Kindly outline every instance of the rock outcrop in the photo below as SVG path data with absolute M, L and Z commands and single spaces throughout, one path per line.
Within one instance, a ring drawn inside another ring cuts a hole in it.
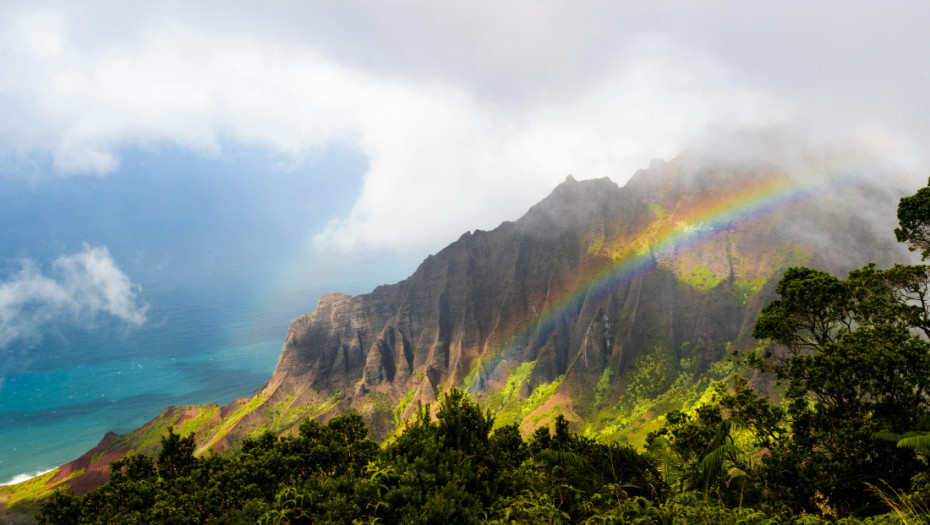
M 830 197 L 809 191 L 789 173 L 768 166 L 725 166 L 681 160 L 670 163 L 656 161 L 621 188 L 607 178 L 579 182 L 570 177 L 517 221 L 504 223 L 492 231 L 470 231 L 435 255 L 429 256 L 408 279 L 354 297 L 332 292 L 320 298 L 315 310 L 291 322 L 274 376 L 254 393 L 227 406 L 171 408 L 143 428 L 118 438 L 108 435 L 100 446 L 53 476 L 57 484 L 73 473 L 87 477 L 70 480 L 81 492 L 104 479 L 96 465 L 104 453 L 109 461 L 127 450 L 146 450 L 169 424 L 196 434 L 200 454 L 235 447 L 244 438 L 259 431 L 290 433 L 303 417 L 327 418 L 350 409 L 362 413 L 375 437 L 383 438 L 398 430 L 420 403 L 429 403 L 449 387 L 465 388 L 497 413 L 498 422 L 516 422 L 527 432 L 561 412 L 594 437 L 613 439 L 647 429 L 657 413 L 698 401 L 714 381 L 732 372 L 723 361 L 730 349 L 752 345 L 751 328 L 761 308 L 774 298 L 774 287 L 787 266 L 807 265 L 841 273 L 870 261 L 882 264 L 905 258 L 904 252 L 887 241 L 891 226 L 877 227 L 859 211 L 883 209 L 891 222 L 898 196 L 851 179 L 836 187 Z
M 787 173 L 770 168 L 723 168 L 656 162 L 621 188 L 607 178 L 580 182 L 570 177 L 517 221 L 504 223 L 491 232 L 472 231 L 424 261 L 409 279 L 354 297 L 332 293 L 321 298 L 314 312 L 296 319 L 290 326 L 274 378 L 261 390 L 269 404 L 297 398 L 297 405 L 317 404 L 337 396 L 336 411 L 357 410 L 364 414 L 378 436 L 393 431 L 399 418 L 411 415 L 415 401 L 432 402 L 442 390 L 463 386 L 486 401 L 505 388 L 520 364 L 533 363 L 530 373 L 517 385 L 513 403 L 531 396 L 539 387 L 557 382 L 558 411 L 584 421 L 598 411 L 590 398 L 600 380 L 598 405 L 621 402 L 645 356 L 659 353 L 671 368 L 647 390 L 655 394 L 684 371 L 697 378 L 726 356 L 729 348 L 752 344 L 750 329 L 761 307 L 774 297 L 774 287 L 783 269 L 800 263 L 842 272 L 877 258 L 885 260 L 900 251 L 854 217 L 830 210 L 819 196 L 809 194 Z M 823 247 L 823 242 L 804 233 L 837 227 L 837 239 L 854 231 L 857 244 Z M 894 197 L 872 192 L 869 197 L 880 199 L 893 215 Z M 549 419 L 537 417 L 530 424 L 520 415 L 527 428 Z

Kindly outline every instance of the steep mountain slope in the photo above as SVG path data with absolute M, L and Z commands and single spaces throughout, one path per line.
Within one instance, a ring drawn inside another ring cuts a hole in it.
M 464 387 L 497 413 L 498 423 L 518 422 L 526 432 L 562 413 L 591 436 L 609 439 L 641 437 L 665 410 L 693 404 L 707 394 L 712 382 L 734 372 L 725 361 L 729 349 L 754 344 L 749 334 L 760 309 L 774 297 L 774 286 L 786 267 L 803 264 L 840 273 L 874 260 L 880 264 L 905 257 L 901 249 L 888 242 L 890 226 L 877 228 L 861 210 L 882 210 L 891 222 L 897 195 L 836 175 L 812 179 L 828 185 L 811 185 L 774 166 L 721 165 L 683 157 L 671 163 L 655 162 L 620 188 L 608 179 L 577 181 L 570 177 L 517 221 L 504 223 L 491 232 L 470 231 L 438 253 L 427 258 L 408 279 L 355 297 L 334 293 L 321 297 L 314 311 L 291 322 L 274 376 L 251 397 L 226 406 L 170 408 L 144 427 L 122 437 L 109 435 L 91 454 L 34 483 L 70 483 L 86 491 L 81 476 L 99 476 L 105 465 L 90 460 L 129 450 L 154 452 L 158 437 L 169 425 L 197 434 L 200 451 L 233 449 L 242 438 L 259 431 L 287 432 L 305 416 L 325 418 L 351 409 L 362 413 L 376 437 L 386 438 L 415 410 L 416 402 L 429 403 L 449 387 Z
M 389 433 L 400 417 L 410 416 L 414 401 L 431 402 L 442 390 L 462 385 L 501 412 L 498 420 L 522 422 L 527 430 L 560 412 L 600 429 L 592 417 L 631 415 L 631 401 L 657 398 L 676 383 L 691 384 L 727 355 L 728 346 L 753 344 L 748 334 L 760 308 L 772 299 L 777 276 L 790 265 L 807 264 L 839 272 L 899 251 L 870 234 L 870 225 L 830 209 L 785 173 L 769 168 L 709 168 L 680 161 L 669 164 L 656 162 L 621 188 L 607 179 L 578 182 L 570 177 L 517 222 L 505 223 L 493 231 L 468 233 L 423 263 L 409 279 L 354 298 L 334 293 L 323 297 L 313 313 L 300 317 L 291 324 L 274 378 L 260 391 L 268 403 L 318 404 L 337 396 L 339 410 L 354 409 L 366 416 L 377 436 Z M 894 198 L 847 183 L 846 190 L 867 203 L 893 210 Z M 843 236 L 856 239 L 829 247 L 803 233 L 833 227 L 837 241 Z

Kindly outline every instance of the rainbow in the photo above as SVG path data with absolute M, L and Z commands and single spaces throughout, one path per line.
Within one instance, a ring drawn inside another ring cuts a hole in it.
M 858 151 L 830 157 L 815 165 L 793 166 L 790 175 L 774 173 L 702 202 L 674 210 L 625 245 L 631 248 L 622 253 L 612 254 L 610 263 L 597 273 L 579 282 L 548 302 L 548 307 L 537 315 L 524 321 L 486 350 L 465 381 L 465 388 L 476 386 L 494 370 L 502 362 L 515 356 L 536 338 L 550 334 L 578 314 L 586 300 L 596 300 L 604 298 L 619 286 L 653 267 L 656 253 L 671 252 L 697 242 L 715 230 L 760 216 L 774 210 L 790 206 L 822 191 L 831 191 L 875 169 L 877 160 L 870 152 Z M 319 252 L 313 242 L 308 240 L 300 244 L 293 257 L 281 262 L 276 271 L 268 273 L 273 276 L 264 298 L 255 307 L 260 310 L 274 309 L 280 298 L 293 295 L 294 290 L 306 288 L 301 283 L 315 282 L 319 286 L 321 279 L 340 281 L 332 276 L 339 274 L 338 264 L 324 262 L 329 259 Z
M 535 317 L 525 322 L 491 352 L 484 355 L 466 380 L 466 387 L 475 393 L 482 381 L 477 379 L 487 377 L 502 362 L 519 354 L 533 338 L 546 337 L 577 316 L 584 304 L 590 301 L 596 302 L 606 297 L 619 286 L 654 267 L 656 253 L 669 253 L 695 243 L 712 233 L 726 227 L 806 200 L 814 193 L 809 186 L 803 186 L 787 175 L 772 175 L 744 185 L 735 192 L 729 192 L 683 209 L 677 209 L 661 220 L 655 223 L 628 244 L 632 248 L 623 253 L 613 256 L 613 261 L 607 267 L 579 283 L 553 300 L 547 308 Z M 818 173 L 816 178 L 827 183 L 820 191 L 841 183 L 848 177 L 831 174 Z

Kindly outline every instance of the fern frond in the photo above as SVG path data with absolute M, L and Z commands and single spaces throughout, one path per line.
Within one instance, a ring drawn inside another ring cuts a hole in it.
M 923 434 L 906 437 L 898 441 L 897 446 L 900 448 L 905 448 L 910 449 L 919 454 L 926 456 L 930 455 L 930 434 Z
M 664 480 L 667 485 L 672 486 L 682 481 L 683 473 L 683 460 L 671 449 L 671 442 L 663 436 L 656 436 L 650 444 L 649 451 L 656 456 L 659 462 L 658 469 Z
M 872 439 L 897 443 L 905 437 L 900 434 L 888 431 L 882 431 L 871 434 Z

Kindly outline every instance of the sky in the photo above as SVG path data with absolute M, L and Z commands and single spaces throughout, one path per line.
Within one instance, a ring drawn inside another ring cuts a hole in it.
M 669 159 L 692 147 L 736 148 L 726 137 L 745 132 L 793 138 L 810 145 L 849 144 L 890 160 L 921 182 L 929 162 L 930 5 L 921 2 L 569 1 L 275 1 L 127 2 L 8 0 L 0 3 L 0 157 L 0 348 L 40 340 L 52 319 L 90 326 L 103 317 L 132 327 L 151 324 L 158 305 L 150 291 L 207 285 L 221 273 L 226 284 L 249 280 L 272 291 L 256 290 L 251 300 L 267 303 L 290 293 L 286 317 L 312 310 L 318 291 L 364 292 L 378 283 L 401 280 L 426 256 L 468 231 L 517 218 L 570 174 L 579 180 L 606 176 L 621 184 L 655 158 Z M 234 268 L 264 266 L 262 277 Z

